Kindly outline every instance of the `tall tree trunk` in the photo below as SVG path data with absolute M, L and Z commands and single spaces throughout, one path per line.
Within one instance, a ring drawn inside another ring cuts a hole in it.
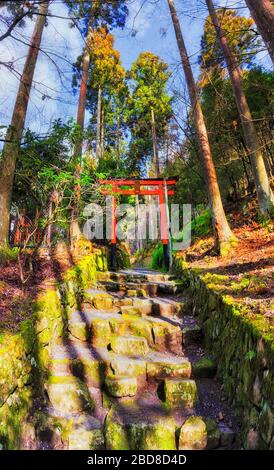
M 212 156 L 204 117 L 201 106 L 200 100 L 190 64 L 182 34 L 179 21 L 174 4 L 174 0 L 168 0 L 169 6 L 182 63 L 190 97 L 192 106 L 194 119 L 199 146 L 201 158 L 204 170 L 206 183 L 207 184 L 212 216 L 212 222 L 214 231 L 216 248 L 219 250 L 220 254 L 226 254 L 232 244 L 236 239 L 231 230 L 227 221 L 222 202 L 215 168 Z
M 101 126 L 100 143 L 100 158 L 103 158 L 104 156 L 104 118 L 105 120 L 104 108 L 102 104 L 101 109 Z
M 85 113 L 87 97 L 88 80 L 88 76 L 90 61 L 90 45 L 92 37 L 93 31 L 93 16 L 91 16 L 88 29 L 83 56 L 82 67 L 82 73 L 80 87 L 79 97 L 78 102 L 77 119 L 77 123 L 79 127 L 80 135 L 79 139 L 78 139 L 74 149 L 74 156 L 82 156 L 83 139 L 83 135 L 85 118 Z
M 118 111 L 117 122 L 117 135 L 116 144 L 117 156 L 119 160 L 120 158 L 120 128 L 120 114 Z
M 256 24 L 259 32 L 264 40 L 270 56 L 274 64 L 274 10 L 273 3 L 269 0 L 245 0 L 245 1 Z
M 46 16 L 48 12 L 49 1 L 44 1 L 40 6 L 27 56 L 21 78 L 12 116 L 11 123 L 7 132 L 5 143 L 3 149 L 0 167 L 0 245 L 7 245 L 9 242 L 9 235 L 10 215 L 12 192 L 16 161 L 24 128 L 30 93 L 38 55 L 41 43 L 42 35 L 46 20 Z
M 159 177 L 160 173 L 159 155 L 157 137 L 155 120 L 155 116 L 153 107 L 151 107 L 151 121 L 152 135 L 153 147 L 154 163 L 155 167 L 156 177 Z
M 97 120 L 96 139 L 96 158 L 97 162 L 98 162 L 100 158 L 101 146 L 101 118 L 102 98 L 102 90 L 100 86 L 98 90 L 97 107 Z
M 224 55 L 231 80 L 235 99 L 240 117 L 242 125 L 244 136 L 248 151 L 250 155 L 252 168 L 257 194 L 260 212 L 264 217 L 273 212 L 274 204 L 274 198 L 266 170 L 262 153 L 260 149 L 260 145 L 256 130 L 242 85 L 241 72 L 237 60 L 229 47 L 224 31 L 221 26 L 220 22 L 214 7 L 212 0 L 206 0 L 209 12 L 216 31 L 219 42 Z
M 76 165 L 75 176 L 76 183 L 75 188 L 75 200 L 71 209 L 69 229 L 70 238 L 71 242 L 76 241 L 81 237 L 81 232 L 78 219 L 79 217 L 79 207 L 81 195 L 80 181 L 83 141 L 83 137 L 85 118 L 85 113 L 87 97 L 88 80 L 88 76 L 90 61 L 90 45 L 93 32 L 93 14 L 91 13 L 85 45 L 84 49 L 82 65 L 82 72 L 78 102 L 77 119 L 77 124 L 79 127 L 79 136 L 74 147 L 74 158 L 80 157 L 80 162 Z

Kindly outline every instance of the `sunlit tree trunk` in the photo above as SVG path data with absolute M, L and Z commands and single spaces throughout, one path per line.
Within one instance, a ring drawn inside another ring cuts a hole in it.
M 102 110 L 101 111 L 101 127 L 100 144 L 100 158 L 104 158 L 104 123 L 105 117 L 104 108 L 105 107 L 101 106 Z
M 272 213 L 274 205 L 274 199 L 261 150 L 259 141 L 256 130 L 247 101 L 242 84 L 241 75 L 241 71 L 236 58 L 229 47 L 224 31 L 221 26 L 216 12 L 212 0 L 206 0 L 207 6 L 219 40 L 225 59 L 231 80 L 235 99 L 242 124 L 243 132 L 249 155 L 250 154 L 252 170 L 256 188 L 260 212 L 264 217 Z
M 42 35 L 46 20 L 46 16 L 48 12 L 49 2 L 45 0 L 40 6 L 39 13 L 37 17 L 27 56 L 22 74 L 20 80 L 19 87 L 14 107 L 10 126 L 7 132 L 6 139 L 3 149 L 0 167 L 0 245 L 7 245 L 9 242 L 9 234 L 10 216 L 12 192 L 16 161 L 24 128 L 31 89 L 38 55 L 41 43 Z
M 90 45 L 92 37 L 93 31 L 93 19 L 91 19 L 89 23 L 88 32 L 87 36 L 83 55 L 82 66 L 82 71 L 78 103 L 77 118 L 77 124 L 79 127 L 80 134 L 75 147 L 74 152 L 75 156 L 82 156 L 83 137 L 85 117 L 86 104 L 87 100 L 88 76 L 90 61 Z
M 182 34 L 180 25 L 173 0 L 168 0 L 171 15 L 185 76 L 193 110 L 193 114 L 199 146 L 201 159 L 203 165 L 206 183 L 208 190 L 212 216 L 212 222 L 214 231 L 216 248 L 219 250 L 220 254 L 226 254 L 228 251 L 232 242 L 236 240 L 229 226 L 224 210 L 222 202 L 215 168 L 212 156 L 204 117 L 201 106 L 200 100 L 190 64 Z
M 259 32 L 261 35 L 265 43 L 271 58 L 274 64 L 274 9 L 273 2 L 269 0 L 245 0 L 245 1 L 256 24 Z
M 96 137 L 96 158 L 97 162 L 98 162 L 100 158 L 101 146 L 101 116 L 102 96 L 102 91 L 100 86 L 98 90 L 97 105 L 97 118 Z
M 155 119 L 155 115 L 153 107 L 151 107 L 151 125 L 152 133 L 153 149 L 154 163 L 155 167 L 156 177 L 159 177 L 160 173 L 159 156 L 158 146 L 156 128 Z
M 79 225 L 79 208 L 81 193 L 80 182 L 83 139 L 84 126 L 85 120 L 85 114 L 87 98 L 88 77 L 90 61 L 90 45 L 93 32 L 93 17 L 92 14 L 89 23 L 83 56 L 82 65 L 82 71 L 78 103 L 77 116 L 77 123 L 79 130 L 79 135 L 76 141 L 74 149 L 74 155 L 75 159 L 80 158 L 80 162 L 76 165 L 75 178 L 76 182 L 75 187 L 75 198 L 70 215 L 69 233 L 71 242 L 80 238 L 81 236 L 81 231 Z

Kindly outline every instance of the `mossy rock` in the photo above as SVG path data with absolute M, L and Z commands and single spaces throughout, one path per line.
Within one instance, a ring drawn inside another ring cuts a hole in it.
M 194 380 L 186 379 L 165 379 L 164 384 L 164 391 L 166 404 L 171 408 L 183 407 L 188 408 L 192 408 L 198 400 L 197 389 L 196 384 Z
M 138 309 L 139 309 L 140 314 L 143 316 L 151 315 L 153 310 L 153 303 L 148 299 L 134 299 L 133 302 L 133 306 Z
M 110 341 L 111 349 L 115 353 L 124 355 L 133 356 L 144 356 L 149 352 L 149 348 L 146 339 L 142 337 L 132 336 L 113 336 Z
M 46 384 L 46 388 L 49 399 L 53 407 L 60 412 L 69 413 L 77 412 L 88 409 L 89 410 L 93 410 L 95 405 L 88 392 L 85 384 L 73 376 L 51 376 Z
M 204 357 L 199 360 L 198 361 L 193 363 L 193 377 L 196 378 L 212 378 L 215 376 L 216 372 L 216 365 L 214 361 L 213 361 L 209 358 Z
M 133 299 L 129 298 L 125 298 L 127 297 L 120 299 L 114 299 L 114 306 L 120 307 L 125 306 L 132 306 L 133 304 Z
M 90 335 L 92 345 L 96 347 L 107 347 L 110 341 L 111 333 L 112 335 L 111 329 L 110 322 L 104 319 L 93 319 L 90 325 L 91 334 Z
M 110 295 L 106 293 L 98 293 L 100 294 L 95 294 L 93 297 L 93 304 L 96 309 L 101 310 L 112 310 L 113 306 L 113 297 Z
M 201 417 L 197 416 L 190 416 L 185 422 L 182 426 L 180 430 L 179 437 L 179 450 L 202 450 L 206 448 L 207 444 L 207 436 L 206 425 L 204 421 Z
M 20 390 L 17 390 L 9 396 L 5 402 L 0 408 L 0 442 L 3 449 L 14 450 L 20 449 L 21 443 L 21 438 L 22 426 L 33 404 L 32 397 L 32 391 L 31 387 L 24 387 Z
M 104 450 L 104 436 L 101 429 L 87 429 L 83 427 L 78 426 L 77 428 L 73 428 L 69 434 L 68 439 L 68 450 Z
M 89 341 L 90 336 L 90 332 L 89 327 L 86 323 L 85 321 L 81 321 L 69 320 L 68 325 L 68 330 L 71 336 L 82 341 Z
M 136 395 L 138 387 L 137 380 L 135 377 L 115 377 L 111 378 L 106 378 L 105 381 L 105 385 L 108 392 L 111 396 L 116 397 L 132 397 Z
M 137 297 L 137 290 L 133 289 L 127 289 L 127 296 L 132 297 Z
M 122 314 L 122 318 L 124 322 L 124 329 L 123 329 L 125 333 L 131 334 L 134 336 L 139 336 L 145 338 L 150 346 L 153 346 L 154 342 L 153 336 L 152 333 L 151 323 L 150 322 L 135 315 Z
M 105 364 L 104 360 L 96 360 L 92 358 L 90 359 L 86 357 L 79 359 L 73 359 L 69 357 L 62 358 L 51 358 L 49 366 L 50 376 L 64 376 L 73 374 L 77 378 L 82 379 L 84 378 L 85 382 L 88 386 L 97 387 L 99 388 L 103 382 L 105 369 Z
M 142 424 L 138 423 L 130 425 L 130 436 L 133 450 L 144 450 L 148 451 L 163 450 L 176 450 L 175 433 L 175 423 L 173 418 L 169 417 L 155 419 L 155 422 L 151 423 Z
M 122 314 L 127 315 L 141 316 L 142 314 L 140 309 L 134 306 L 121 306 L 120 309 Z
M 119 408 L 112 407 L 106 418 L 105 425 L 106 448 L 109 450 L 176 450 L 175 435 L 175 423 L 172 417 L 166 416 L 155 418 L 155 422 L 149 421 L 145 415 L 136 419 L 136 414 L 134 408 L 134 404 L 129 404 L 124 406 L 123 412 L 130 418 L 125 421 L 120 415 Z M 130 415 L 132 411 L 133 416 Z
M 131 444 L 128 431 L 128 427 L 124 424 L 119 422 L 114 419 L 115 416 L 114 407 L 112 406 L 106 418 L 105 423 L 105 431 L 104 429 L 106 449 L 109 450 L 131 450 Z
M 154 379 L 161 380 L 167 378 L 190 378 L 191 374 L 191 363 L 187 360 L 180 363 L 168 361 L 164 361 L 147 362 L 147 374 L 148 378 L 152 378 Z
M 169 351 L 177 353 L 180 353 L 182 349 L 182 332 L 179 326 L 176 326 L 164 321 L 151 321 L 154 341 L 154 348 L 159 351 Z
M 111 378 L 115 378 L 116 376 L 121 377 L 128 377 L 145 378 L 146 374 L 146 362 L 143 360 L 132 360 L 132 358 L 127 359 L 115 358 L 116 357 L 109 359 L 111 360 L 107 363 L 106 372 L 106 377 Z
M 102 426 L 98 420 L 90 416 L 81 413 L 78 417 L 70 421 L 61 423 L 62 427 L 62 436 L 64 440 L 68 442 L 68 450 L 104 450 L 104 438 Z
M 218 447 L 220 442 L 221 433 L 218 424 L 213 419 L 209 418 L 205 418 L 206 429 L 207 435 L 207 449 L 213 449 Z

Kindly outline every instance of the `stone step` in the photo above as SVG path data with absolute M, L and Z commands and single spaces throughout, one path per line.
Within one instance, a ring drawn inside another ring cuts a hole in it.
M 159 382 L 168 377 L 179 378 L 190 378 L 191 374 L 191 362 L 185 357 L 152 351 L 149 351 L 146 356 L 140 357 L 134 357 L 125 355 L 117 354 L 105 348 L 95 348 L 87 343 L 82 343 L 75 341 L 71 341 L 65 345 L 56 345 L 52 351 L 50 363 L 50 369 L 51 375 L 56 376 L 73 375 L 81 379 L 90 387 L 100 388 L 104 384 L 105 378 L 124 377 L 135 377 L 138 382 L 138 386 L 143 386 L 146 382 L 151 380 Z
M 215 420 L 197 415 L 172 415 L 169 411 L 164 411 L 162 406 L 156 402 L 152 405 L 144 402 L 138 403 L 130 400 L 122 403 L 117 403 L 112 406 L 105 420 L 105 441 L 107 450 L 207 450 L 220 448 L 225 449 L 237 448 L 236 434 L 232 429 L 225 425 L 221 424 L 218 425 Z
M 167 378 L 191 378 L 191 364 L 189 360 L 185 358 L 179 357 L 168 357 L 164 355 L 161 357 L 155 357 L 154 361 L 152 356 L 146 365 L 147 376 L 148 380 L 150 379 L 154 379 L 158 381 L 161 381 Z
M 91 416 L 87 416 L 81 417 L 73 420 L 73 424 L 68 431 L 66 436 L 68 444 L 68 450 L 104 450 L 105 446 L 105 442 L 102 424 L 96 419 Z
M 152 300 L 153 304 L 153 313 L 156 315 L 166 317 L 168 318 L 173 317 L 180 314 L 181 312 L 182 307 L 181 302 L 176 301 L 172 299 L 160 297 L 156 297 L 158 298 Z
M 105 380 L 105 385 L 106 389 L 110 396 L 115 397 L 132 397 L 136 395 L 138 388 L 138 383 L 136 377 L 120 377 L 114 376 L 112 377 L 107 377 Z
M 149 350 L 148 344 L 146 339 L 140 336 L 113 336 L 110 341 L 110 348 L 114 353 L 120 354 L 137 357 L 144 356 L 148 354 Z
M 132 270 L 134 269 L 131 269 L 127 270 L 123 270 L 119 271 L 118 276 L 123 276 L 126 282 L 130 282 L 131 281 L 136 282 L 139 280 L 144 280 L 150 282 L 162 282 L 167 281 L 175 277 L 168 274 L 160 273 L 155 271 L 144 269 L 140 269 Z
M 182 352 L 182 332 L 180 326 L 168 320 L 148 315 L 144 317 L 139 316 L 139 307 L 129 306 L 123 306 L 119 308 L 125 313 L 120 314 L 113 311 L 107 312 L 105 311 L 91 310 L 83 312 L 76 311 L 71 314 L 68 324 L 68 330 L 71 338 L 89 342 L 96 347 L 107 347 L 113 334 L 125 336 L 126 335 L 140 336 L 145 338 L 151 348 L 161 351 L 165 350 L 179 354 Z M 148 312 L 150 308 L 150 304 L 142 305 Z
M 105 437 L 106 449 L 111 450 L 176 450 L 175 434 L 176 426 L 173 417 L 164 412 L 161 406 L 147 407 L 140 407 L 137 403 L 131 402 L 113 405 L 108 414 L 105 421 Z
M 95 404 L 93 400 L 90 396 L 86 385 L 84 382 L 73 375 L 63 374 L 65 375 L 54 375 L 50 376 L 45 386 L 49 400 L 52 406 L 57 410 L 69 413 L 74 413 L 85 410 L 90 411 L 94 410 Z

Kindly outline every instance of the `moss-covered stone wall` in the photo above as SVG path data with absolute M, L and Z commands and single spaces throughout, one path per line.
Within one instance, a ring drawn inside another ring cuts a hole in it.
M 174 260 L 173 269 L 177 276 L 182 279 L 191 296 L 191 304 L 192 311 L 198 318 L 204 330 L 206 346 L 218 366 L 217 374 L 223 385 L 223 391 L 228 400 L 233 406 L 241 424 L 243 447 L 247 449 L 274 449 L 273 431 L 274 399 L 274 333 L 269 318 L 257 314 L 244 308 L 230 296 L 222 294 L 220 286 L 223 277 L 197 269 L 188 269 L 186 263 L 182 258 L 176 257 Z
M 28 416 L 31 412 L 35 399 L 43 389 L 43 386 L 48 374 L 48 364 L 51 345 L 66 335 L 67 320 L 70 310 L 78 308 L 83 298 L 84 290 L 96 282 L 96 271 L 103 271 L 107 269 L 107 253 L 104 248 L 100 249 L 93 248 L 87 256 L 79 256 L 77 263 L 57 279 L 50 280 L 41 289 L 33 303 L 33 310 L 31 318 L 21 323 L 18 332 L 12 333 L 4 330 L 0 331 L 0 449 L 20 449 L 23 430 L 27 423 Z

